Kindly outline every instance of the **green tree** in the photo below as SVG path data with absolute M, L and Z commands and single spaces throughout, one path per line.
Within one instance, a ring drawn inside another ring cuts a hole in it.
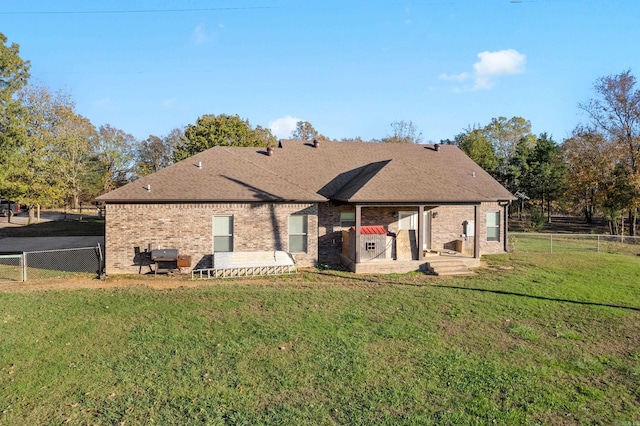
M 531 147 L 536 144 L 536 137 L 531 132 L 531 122 L 521 117 L 513 117 L 509 119 L 502 117 L 492 119 L 490 123 L 482 129 L 482 133 L 492 145 L 500 162 L 506 164 L 515 153 L 518 143 L 522 140 Z
M 19 54 L 19 46 L 14 43 L 7 45 L 7 37 L 0 32 L 0 194 L 9 197 L 14 196 L 10 192 L 11 182 L 7 174 L 13 174 L 9 169 L 9 158 L 14 155 L 22 142 L 25 135 L 25 112 L 20 102 L 16 97 L 17 92 L 25 86 L 29 78 L 30 62 L 22 59 Z
M 536 145 L 536 137 L 531 132 L 531 126 L 530 122 L 520 117 L 513 117 L 509 119 L 500 116 L 499 118 L 493 118 L 489 124 L 483 127 L 469 127 L 465 132 L 457 136 L 454 142 L 468 155 L 509 190 L 513 191 L 518 189 L 518 175 L 521 173 L 514 169 L 514 165 L 523 160 L 522 156 Z
M 480 129 L 468 129 L 466 133 L 462 133 L 456 136 L 453 142 L 456 145 L 481 167 L 486 171 L 491 174 L 495 173 L 499 164 L 493 146 Z
M 20 121 L 21 125 L 18 145 L 7 153 L 5 159 L 5 187 L 16 202 L 33 206 L 49 206 L 62 204 L 68 192 L 62 170 L 63 163 L 58 151 L 59 135 L 61 129 L 74 107 L 73 103 L 68 95 L 61 92 L 52 92 L 45 86 L 29 86 L 22 89 L 17 95 L 24 109 Z M 33 218 L 33 210 L 30 210 L 30 222 Z
M 95 128 L 88 119 L 77 114 L 70 108 L 64 108 L 60 110 L 61 120 L 55 130 L 53 147 L 60 166 L 59 171 L 66 188 L 66 197 L 70 206 L 75 208 L 79 206 L 84 194 L 84 183 L 90 171 L 92 149 L 96 142 L 97 132 Z
M 306 121 L 298 121 L 296 124 L 296 128 L 290 135 L 291 139 L 302 140 L 327 140 L 328 138 L 321 134 L 314 128 L 312 124 Z
M 592 223 L 594 216 L 599 208 L 603 207 L 603 198 L 606 194 L 606 188 L 604 184 L 612 174 L 617 157 L 616 148 L 605 136 L 593 129 L 578 126 L 573 132 L 572 136 L 564 141 L 562 147 L 562 154 L 565 160 L 567 168 L 567 176 L 566 180 L 567 188 L 566 196 L 572 203 L 585 217 L 586 223 Z
M 275 145 L 276 140 L 269 129 L 258 126 L 254 129 L 250 124 L 248 120 L 242 119 L 237 115 L 205 115 L 197 119 L 195 124 L 186 126 L 184 142 L 177 147 L 174 154 L 174 160 L 179 161 L 215 146 L 227 146 L 266 147 Z
M 19 55 L 19 45 L 13 43 L 10 45 L 6 45 L 8 40 L 4 34 L 0 32 L 0 105 L 3 107 L 14 100 L 14 95 L 27 84 L 29 77 L 30 62 L 22 59 Z
M 547 212 L 547 221 L 551 222 L 551 202 L 557 200 L 564 194 L 565 184 L 566 166 L 560 151 L 560 147 L 544 132 L 537 139 L 535 146 L 530 152 L 526 167 L 527 173 L 521 181 L 526 181 L 528 190 L 532 197 L 540 201 L 542 213 L 546 207 Z

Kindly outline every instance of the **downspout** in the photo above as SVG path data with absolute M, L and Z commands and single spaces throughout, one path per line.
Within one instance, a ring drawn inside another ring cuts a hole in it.
M 360 248 L 361 240 L 361 213 L 362 205 L 356 205 L 355 212 L 355 263 L 359 265 L 361 258 Z
M 418 259 L 416 260 L 423 261 L 424 259 L 424 237 L 425 235 L 424 206 L 419 204 L 418 209 L 418 239 L 417 243 L 418 249 Z
M 503 248 L 505 252 L 508 252 L 508 208 L 511 202 L 507 201 L 499 201 L 498 204 L 502 206 L 504 211 L 503 212 L 503 227 L 504 231 L 503 232 L 504 236 L 503 237 Z
M 474 205 L 474 233 L 475 231 L 474 240 L 474 259 L 480 259 L 480 228 L 479 223 L 480 225 L 479 216 L 479 205 Z
M 503 213 L 504 219 L 504 251 L 507 252 L 508 250 L 508 204 L 505 204 L 504 207 L 504 215 Z

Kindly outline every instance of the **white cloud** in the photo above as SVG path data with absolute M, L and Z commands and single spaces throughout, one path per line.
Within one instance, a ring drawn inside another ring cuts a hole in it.
M 503 75 L 514 75 L 524 72 L 526 60 L 526 56 L 513 49 L 508 49 L 494 52 L 485 51 L 478 54 L 480 61 L 475 63 L 474 66 L 476 77 L 474 89 L 482 89 L 491 87 L 493 77 Z
M 438 77 L 443 80 L 452 81 L 460 83 L 470 79 L 474 79 L 474 84 L 471 90 L 477 90 L 488 89 L 492 87 L 496 77 L 504 75 L 513 75 L 520 74 L 525 71 L 526 56 L 513 49 L 507 49 L 493 52 L 485 51 L 478 53 L 479 61 L 473 65 L 474 73 L 465 72 L 458 74 L 442 74 Z
M 448 81 L 462 82 L 467 80 L 471 78 L 472 76 L 471 74 L 467 72 L 462 72 L 464 73 L 456 74 L 448 74 L 444 73 L 439 76 L 440 79 Z
M 286 117 L 279 118 L 269 123 L 269 127 L 271 131 L 277 138 L 281 139 L 285 139 L 290 137 L 292 132 L 295 130 L 298 121 L 305 121 L 299 118 L 290 116 L 284 116 Z
M 162 101 L 161 102 L 161 106 L 166 109 L 172 109 L 178 106 L 178 99 L 176 98 L 172 98 L 170 99 L 166 99 Z
M 196 44 L 203 44 L 208 43 L 217 39 L 225 28 L 223 24 L 220 24 L 211 31 L 204 23 L 200 23 L 193 29 L 191 37 L 191 41 Z
M 209 41 L 209 37 L 207 33 L 206 28 L 204 24 L 200 23 L 195 28 L 192 33 L 192 41 L 197 44 L 201 44 L 205 43 Z

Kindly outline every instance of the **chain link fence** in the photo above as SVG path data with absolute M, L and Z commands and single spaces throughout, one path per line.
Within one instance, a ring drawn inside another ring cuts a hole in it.
M 569 234 L 525 233 L 512 233 L 509 234 L 509 246 L 511 251 L 518 252 L 560 253 L 583 252 L 590 252 L 620 254 L 631 255 L 640 255 L 640 237 L 613 235 Z
M 21 254 L 0 256 L 0 281 L 22 281 L 51 278 L 56 278 L 81 274 L 93 274 L 100 275 L 103 269 L 104 258 L 101 246 L 92 247 L 25 252 Z
M 0 255 L 0 281 L 23 281 L 23 254 L 13 254 L 11 255 Z

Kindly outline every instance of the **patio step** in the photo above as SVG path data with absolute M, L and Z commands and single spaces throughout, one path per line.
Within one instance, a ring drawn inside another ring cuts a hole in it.
M 453 259 L 449 260 L 440 260 L 432 262 L 427 262 L 426 267 L 427 272 L 439 276 L 462 275 L 469 275 L 474 274 L 465 263 L 464 261 Z

